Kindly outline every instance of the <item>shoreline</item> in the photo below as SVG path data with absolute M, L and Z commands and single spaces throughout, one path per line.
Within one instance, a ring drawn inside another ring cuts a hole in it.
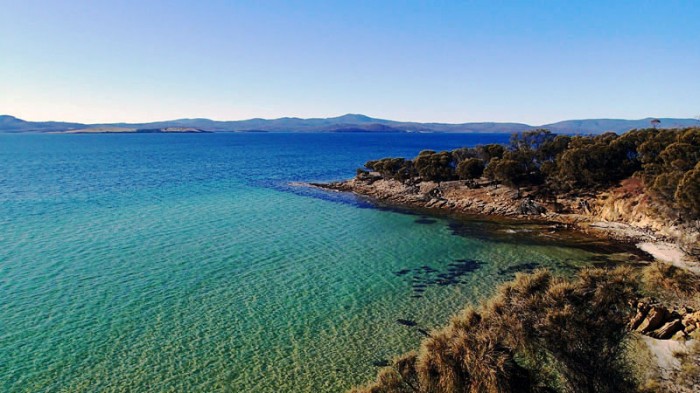
M 568 229 L 627 246 L 632 246 L 654 259 L 700 275 L 700 262 L 697 257 L 683 249 L 673 235 L 678 229 L 655 230 L 649 227 L 636 226 L 624 221 L 605 221 L 606 212 L 596 211 L 596 205 L 600 205 L 601 195 L 591 195 L 574 199 L 561 199 L 550 203 L 531 196 L 527 190 L 518 191 L 504 186 L 488 186 L 476 188 L 468 188 L 460 181 L 437 183 L 431 182 L 423 182 L 409 186 L 394 180 L 381 179 L 376 176 L 366 179 L 355 179 L 325 183 L 306 183 L 307 186 L 331 192 L 341 192 L 350 193 L 367 199 L 372 203 L 378 206 L 421 213 L 451 216 L 457 218 L 496 220 L 549 225 L 555 230 Z M 553 211 L 552 205 L 561 205 L 564 200 L 574 212 L 560 213 Z
M 309 183 L 308 186 L 331 192 L 341 192 L 350 193 L 367 199 L 373 204 L 411 213 L 420 213 L 459 218 L 481 219 L 550 225 L 553 230 L 571 230 L 630 249 L 631 255 L 643 255 L 649 259 L 638 272 L 643 272 L 657 263 L 674 267 L 692 276 L 700 276 L 700 263 L 697 258 L 684 250 L 673 235 L 678 232 L 676 228 L 656 227 L 640 227 L 624 221 L 608 221 L 611 212 L 600 207 L 630 199 L 627 193 L 618 200 L 613 190 L 606 196 L 601 194 L 591 195 L 585 200 L 568 200 L 570 205 L 579 207 L 582 211 L 566 214 L 551 211 L 552 206 L 529 195 L 521 196 L 521 190 L 488 186 L 476 191 L 463 182 L 450 182 L 446 185 L 433 183 L 408 185 L 392 180 L 379 179 L 375 177 L 367 180 L 357 178 L 338 182 L 324 183 Z M 663 310 L 665 317 L 656 322 L 651 333 L 633 324 L 643 320 L 642 326 L 650 325 L 659 315 L 645 309 L 644 302 L 648 299 L 635 300 L 637 311 L 635 317 L 629 321 L 628 330 L 634 334 L 631 342 L 640 343 L 636 355 L 645 354 L 650 362 L 642 375 L 660 387 L 677 387 L 673 382 L 690 360 L 681 361 L 675 354 L 681 354 L 689 359 L 696 355 L 697 332 L 692 336 L 694 328 L 692 319 L 696 315 L 686 302 L 682 305 L 677 300 L 667 305 L 656 303 L 647 308 Z M 356 392 L 374 391 L 368 388 L 352 390 Z M 617 215 L 628 220 L 631 215 Z M 385 368 L 385 372 L 395 371 L 394 368 Z M 381 386 L 381 374 L 376 383 Z M 691 234 L 690 239 L 697 239 L 697 235 Z M 634 200 L 632 205 L 638 205 L 639 200 Z M 416 356 L 414 351 L 405 356 Z M 687 313 L 677 317 L 683 310 Z M 558 199 L 554 204 L 564 202 Z

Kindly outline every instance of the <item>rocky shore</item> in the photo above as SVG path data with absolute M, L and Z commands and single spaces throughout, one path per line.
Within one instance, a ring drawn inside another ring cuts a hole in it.
M 700 311 L 694 311 L 693 308 L 686 306 L 678 306 L 670 308 L 662 304 L 651 299 L 642 299 L 636 303 L 636 314 L 630 322 L 629 328 L 649 337 L 665 340 L 668 339 L 683 340 L 696 339 L 700 338 Z
M 520 220 L 534 220 L 554 223 L 569 228 L 574 228 L 596 236 L 637 244 L 639 248 L 660 260 L 700 274 L 700 232 L 696 226 L 671 222 L 654 213 L 654 205 L 643 192 L 641 183 L 635 179 L 626 179 L 618 187 L 601 192 L 583 193 L 577 196 L 553 196 L 544 198 L 532 189 L 516 189 L 483 181 L 479 182 L 452 181 L 438 183 L 429 181 L 403 182 L 384 178 L 377 173 L 369 173 L 344 181 L 329 183 L 313 183 L 312 186 L 328 190 L 353 193 L 369 198 L 378 203 L 390 206 L 433 211 L 461 215 L 499 216 Z
M 544 198 L 534 189 L 518 189 L 492 184 L 484 180 L 471 182 L 459 181 L 440 182 L 418 181 L 403 182 L 384 178 L 374 171 L 345 181 L 311 185 L 325 190 L 353 193 L 369 199 L 380 205 L 455 215 L 502 217 L 518 220 L 528 220 L 552 223 L 554 227 L 571 228 L 596 236 L 631 243 L 671 269 L 678 268 L 694 277 L 700 274 L 700 232 L 697 223 L 671 222 L 656 210 L 652 200 L 645 194 L 641 182 L 633 178 L 625 180 L 617 188 L 571 196 L 551 196 Z M 684 388 L 675 382 L 680 379 L 692 385 L 694 370 L 689 377 L 682 373 L 696 362 L 700 354 L 697 350 L 700 331 L 700 313 L 697 309 L 697 301 L 692 298 L 662 303 L 652 298 L 631 301 L 630 306 L 637 311 L 628 324 L 628 329 L 637 333 L 656 365 L 656 376 L 650 378 L 660 381 L 658 385 L 649 389 L 679 392 L 696 391 Z

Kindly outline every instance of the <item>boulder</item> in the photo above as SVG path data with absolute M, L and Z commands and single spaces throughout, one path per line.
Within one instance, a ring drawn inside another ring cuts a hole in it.
M 433 198 L 442 199 L 443 197 L 443 192 L 441 188 L 439 187 L 435 187 L 427 193 L 427 195 Z
M 518 208 L 520 214 L 525 215 L 539 215 L 545 213 L 546 209 L 541 205 L 530 198 L 527 198 L 521 202 Z
M 649 333 L 649 336 L 659 339 L 668 339 L 672 337 L 676 333 L 683 330 L 683 322 L 679 319 L 675 319 L 669 322 L 668 322 L 661 327 Z
M 694 326 L 694 328 L 700 328 L 700 311 L 695 311 L 697 312 L 688 313 L 684 315 L 683 314 L 682 320 L 683 324 L 686 328 L 687 329 L 691 327 L 692 326 Z
M 631 330 L 635 330 L 642 322 L 646 316 L 648 311 L 647 309 L 642 308 L 638 308 L 636 315 L 633 317 L 629 324 Z
M 636 330 L 643 333 L 648 333 L 657 329 L 663 325 L 668 315 L 668 310 L 664 307 L 659 305 L 655 305 L 650 307 L 649 311 L 644 319 L 638 326 Z

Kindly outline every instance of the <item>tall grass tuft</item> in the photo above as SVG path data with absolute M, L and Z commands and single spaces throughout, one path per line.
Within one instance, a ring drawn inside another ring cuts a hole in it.
M 635 277 L 627 267 L 612 270 L 586 269 L 570 280 L 555 277 L 545 270 L 538 270 L 530 274 L 518 274 L 514 281 L 502 285 L 494 296 L 477 308 L 468 307 L 458 315 L 443 329 L 433 332 L 422 343 L 418 352 L 405 355 L 394 360 L 393 365 L 382 370 L 374 383 L 352 390 L 356 393 L 383 392 L 401 392 L 424 393 L 455 392 L 483 393 L 500 392 L 631 392 L 636 390 L 636 384 L 622 363 L 623 341 L 627 333 L 625 326 L 632 311 L 627 303 L 636 293 Z

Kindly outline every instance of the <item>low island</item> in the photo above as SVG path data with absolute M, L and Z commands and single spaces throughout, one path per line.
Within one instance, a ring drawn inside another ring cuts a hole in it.
M 460 215 L 482 215 L 544 221 L 635 244 L 654 260 L 641 269 L 623 265 L 612 269 L 584 269 L 572 278 L 556 277 L 544 270 L 518 275 L 514 281 L 502 285 L 493 297 L 476 306 L 468 307 L 441 330 L 429 332 L 418 351 L 399 356 L 381 370 L 375 382 L 353 390 L 357 392 L 490 392 L 694 392 L 700 382 L 700 262 L 700 128 L 632 130 L 621 135 L 610 133 L 592 136 L 557 135 L 542 129 L 513 135 L 509 146 L 492 144 L 439 152 L 424 150 L 415 159 L 387 158 L 367 162 L 354 179 L 315 186 L 335 191 L 352 192 L 389 206 Z

